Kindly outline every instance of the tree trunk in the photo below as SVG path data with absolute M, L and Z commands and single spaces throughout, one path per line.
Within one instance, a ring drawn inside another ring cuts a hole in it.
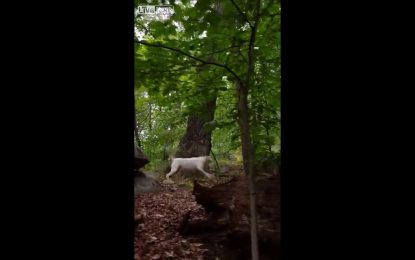
M 138 127 L 136 115 L 136 112 L 134 112 L 134 133 L 137 145 L 140 147 L 141 147 L 141 142 L 139 136 Z
M 243 156 L 245 174 L 248 174 L 248 180 L 250 204 L 251 222 L 251 248 L 252 260 L 259 260 L 258 239 L 257 214 L 256 205 L 255 173 L 254 170 L 254 157 L 255 153 L 251 138 L 250 131 L 249 109 L 248 104 L 248 96 L 249 88 L 252 83 L 252 75 L 254 74 L 255 60 L 254 49 L 257 30 L 260 19 L 260 0 L 256 0 L 254 14 L 254 23 L 251 30 L 248 53 L 248 63 L 245 84 L 237 80 L 238 109 L 239 115 L 238 121 L 241 133 L 242 152 Z
M 176 153 L 176 157 L 181 158 L 187 158 L 192 157 L 205 156 L 209 155 L 212 147 L 211 140 L 211 134 L 212 130 L 205 127 L 205 124 L 213 120 L 216 108 L 217 93 L 216 91 L 213 93 L 208 92 L 206 93 L 200 93 L 200 96 L 205 95 L 210 95 L 206 102 L 201 104 L 197 110 L 194 115 L 190 116 L 188 119 L 186 132 L 180 141 L 178 149 Z M 205 90 L 211 87 L 204 82 L 199 83 L 205 88 Z M 198 68 L 197 71 L 199 74 L 202 70 L 206 70 L 206 68 Z M 209 56 L 207 61 L 212 61 L 214 57 Z
M 141 142 L 139 137 L 138 128 L 139 127 L 135 127 L 134 132 L 135 137 L 137 145 L 141 147 Z
M 255 193 L 256 195 L 255 184 L 254 159 L 254 151 L 251 139 L 250 132 L 249 120 L 248 95 L 248 90 L 247 86 L 243 86 L 240 82 L 236 82 L 237 87 L 238 105 L 238 122 L 241 134 L 242 153 L 243 159 L 244 171 L 248 178 L 249 196 L 250 200 L 251 230 L 251 240 L 252 260 L 258 260 L 259 258 L 258 245 L 256 204 Z
M 149 129 L 151 132 L 152 128 L 152 105 L 153 104 L 149 103 Z
M 185 158 L 209 155 L 211 148 L 211 130 L 204 127 L 205 123 L 209 122 L 213 120 L 216 107 L 216 95 L 211 100 L 201 106 L 200 113 L 193 116 L 190 116 L 187 123 L 187 127 L 185 135 L 181 138 L 178 149 L 175 156 L 179 158 Z
M 137 129 L 133 132 L 135 132 L 135 136 L 136 142 L 138 146 L 141 146 L 141 141 L 140 141 Z

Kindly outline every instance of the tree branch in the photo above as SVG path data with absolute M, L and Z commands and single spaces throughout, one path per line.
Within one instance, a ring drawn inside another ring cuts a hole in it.
M 243 18 L 244 18 L 251 28 L 253 28 L 253 26 L 246 15 L 244 14 L 240 8 L 235 2 L 234 0 L 230 0 L 234 6 Z
M 259 22 L 260 16 L 260 0 L 256 0 L 256 4 L 254 16 L 254 24 L 251 30 L 250 41 L 249 40 L 248 60 L 248 67 L 246 75 L 246 83 L 247 85 L 245 87 L 249 88 L 250 82 L 251 77 L 254 71 L 254 65 L 255 61 L 254 52 L 254 48 L 256 37 L 257 30 Z
M 208 64 L 217 66 L 223 68 L 233 75 L 237 81 L 241 83 L 243 86 L 243 82 L 239 76 L 231 69 L 227 66 L 226 65 L 211 61 L 207 61 L 191 55 L 181 50 L 171 47 L 159 44 L 155 44 L 149 43 L 146 41 L 141 41 L 135 40 L 136 43 L 141 44 L 152 47 L 156 47 L 170 50 L 181 54 L 185 56 L 200 62 L 204 64 Z
M 203 56 L 207 56 L 222 52 L 223 52 L 232 48 L 237 47 L 243 47 L 238 45 L 237 45 L 234 45 L 230 46 L 226 48 L 219 50 L 203 55 Z

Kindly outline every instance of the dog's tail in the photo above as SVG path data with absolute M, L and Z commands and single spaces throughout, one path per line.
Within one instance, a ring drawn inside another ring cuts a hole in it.
M 170 161 L 170 162 L 174 160 L 176 158 L 174 156 L 170 155 L 168 161 Z

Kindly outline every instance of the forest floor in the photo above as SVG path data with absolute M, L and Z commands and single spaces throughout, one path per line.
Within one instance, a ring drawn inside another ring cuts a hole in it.
M 199 236 L 182 236 L 179 231 L 183 220 L 187 215 L 188 222 L 201 221 L 207 218 L 206 212 L 201 206 L 197 204 L 191 190 L 183 185 L 171 184 L 162 183 L 162 191 L 155 193 L 140 194 L 135 198 L 135 217 L 138 222 L 135 233 L 135 260 L 172 259 L 213 259 L 218 259 L 223 250 L 219 244 L 211 243 L 206 243 L 206 238 Z
M 193 191 L 193 182 L 177 176 L 172 176 L 173 182 L 169 183 L 162 181 L 164 174 L 154 172 L 147 174 L 159 180 L 161 185 L 157 192 L 152 193 L 138 194 L 135 200 L 135 217 L 136 221 L 135 238 L 135 260 L 179 259 L 190 260 L 230 260 L 249 259 L 249 236 L 247 240 L 237 232 L 243 231 L 245 227 L 242 222 L 244 214 L 248 214 L 247 201 L 247 189 L 245 181 L 232 182 L 232 187 L 223 186 L 230 189 L 221 191 L 223 198 L 227 198 L 234 193 L 236 197 L 233 218 L 228 221 L 235 224 L 222 229 L 205 229 L 204 223 L 219 223 L 220 219 L 216 219 L 215 215 L 209 216 L 203 207 L 197 203 Z M 279 249 L 275 245 L 278 236 L 277 227 L 280 220 L 279 214 L 280 209 L 279 194 L 279 177 L 272 180 L 267 177 L 261 181 L 262 176 L 258 176 L 257 197 L 259 209 L 258 213 L 263 243 L 261 259 L 280 259 L 276 253 Z M 204 186 L 211 187 L 223 183 L 227 183 L 232 179 L 243 180 L 237 177 L 243 175 L 242 166 L 232 166 L 222 167 L 221 176 L 217 178 L 217 182 L 213 184 L 202 178 L 196 181 Z M 219 222 L 210 222 L 213 218 Z M 228 231 L 232 232 L 230 237 Z

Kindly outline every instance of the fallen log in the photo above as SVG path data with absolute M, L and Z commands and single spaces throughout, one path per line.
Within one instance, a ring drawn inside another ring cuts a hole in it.
M 225 183 L 219 184 L 210 188 L 202 185 L 195 181 L 193 193 L 197 202 L 204 207 L 207 212 L 211 214 L 208 220 L 202 223 L 188 223 L 188 227 L 181 228 L 195 234 L 198 230 L 205 232 L 214 231 L 216 232 L 220 230 L 228 239 L 226 246 L 234 247 L 235 250 L 239 250 L 239 254 L 238 259 L 244 259 L 244 255 L 250 246 L 250 218 L 248 188 L 246 180 L 244 176 L 238 176 Z M 257 192 L 256 197 L 257 201 L 258 233 L 260 253 L 262 255 L 261 259 L 270 257 L 273 259 L 279 259 L 281 242 L 280 237 L 280 185 L 279 176 L 259 177 L 256 182 Z M 248 256 L 250 255 L 248 250 Z

